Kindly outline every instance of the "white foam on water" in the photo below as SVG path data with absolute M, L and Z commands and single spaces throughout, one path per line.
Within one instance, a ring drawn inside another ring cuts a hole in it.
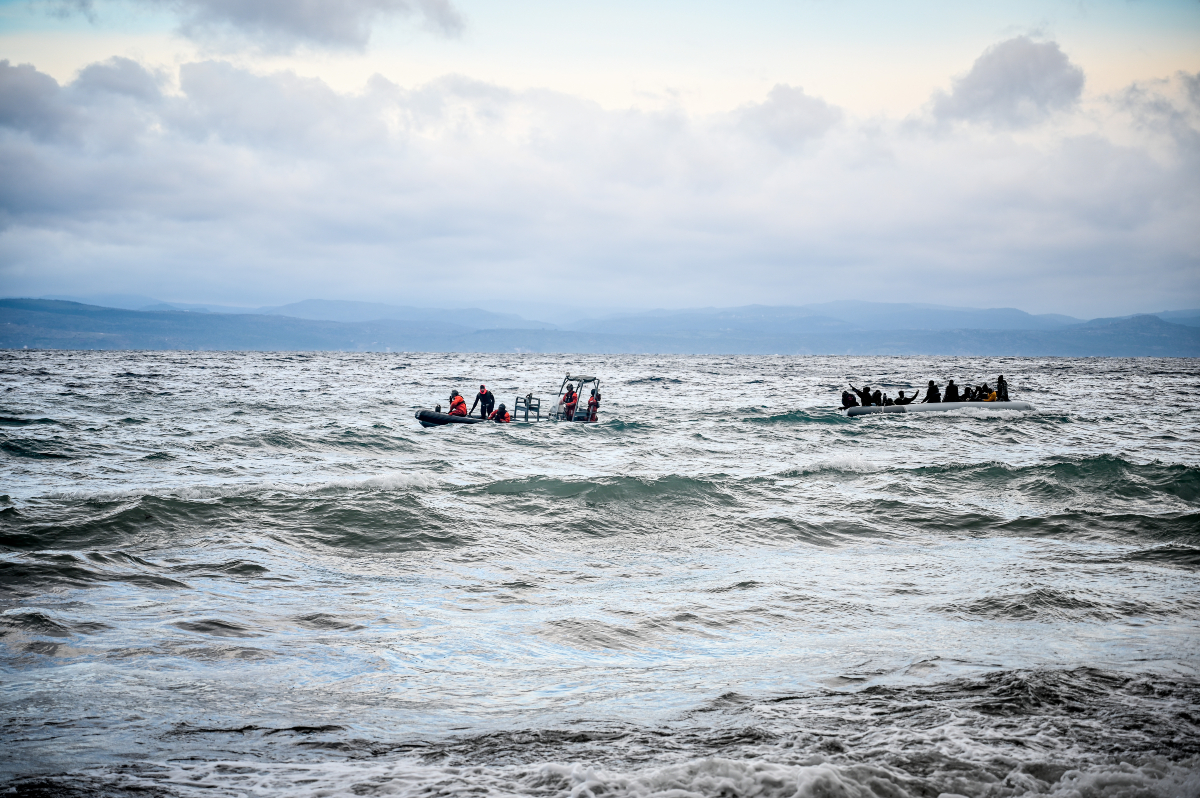
M 574 798 L 701 798 L 716 796 L 767 798 L 924 798 L 939 786 L 886 766 L 859 764 L 782 764 L 759 759 L 743 760 L 710 757 L 623 773 L 579 763 L 547 763 L 524 766 L 440 766 L 405 760 L 374 764 L 339 762 L 292 764 L 227 761 L 170 763 L 143 775 L 91 772 L 90 776 L 126 788 L 165 788 L 179 796 L 218 796 L 325 798 L 368 795 L 391 796 L 560 796 Z M 1035 795 L 1050 798 L 1193 798 L 1200 793 L 1200 761 L 1194 759 L 1180 763 L 1153 761 L 1137 766 L 1124 762 L 1065 771 L 1051 784 L 1024 772 L 1017 762 L 1008 776 L 1000 781 L 983 769 L 963 771 L 952 786 L 961 792 L 942 791 L 939 798 L 1021 798 Z
M 164 487 L 155 486 L 103 491 L 67 490 L 46 493 L 43 498 L 55 500 L 110 502 L 137 500 L 148 496 L 196 501 L 238 497 L 255 494 L 275 492 L 301 495 L 329 491 L 366 491 L 385 492 L 435 488 L 443 484 L 438 478 L 426 473 L 394 472 L 359 478 L 341 478 L 309 483 L 288 483 L 280 481 L 269 481 L 238 483 L 223 485 L 200 485 Z

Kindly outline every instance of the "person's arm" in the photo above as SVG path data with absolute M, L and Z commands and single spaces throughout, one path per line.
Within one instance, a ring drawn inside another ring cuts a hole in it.
M 468 415 L 474 412 L 476 406 L 480 401 L 480 395 L 476 393 L 475 399 L 469 411 L 468 410 Z M 481 418 L 483 414 L 482 406 L 481 409 Z

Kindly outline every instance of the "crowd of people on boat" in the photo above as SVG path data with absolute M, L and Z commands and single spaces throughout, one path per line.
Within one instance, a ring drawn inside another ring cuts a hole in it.
M 930 380 L 925 390 L 925 396 L 918 403 L 975 402 L 1009 402 L 1008 385 L 1003 375 L 998 375 L 995 388 L 988 385 L 986 381 L 976 386 L 959 387 L 953 379 L 949 380 L 943 391 L 934 380 Z M 869 385 L 865 385 L 861 390 L 850 383 L 851 391 L 842 391 L 842 409 L 857 407 L 907 405 L 918 401 L 920 390 L 915 391 L 911 396 L 906 396 L 905 390 L 899 390 L 896 399 L 878 389 L 873 391 Z
M 481 384 L 472 404 L 468 410 L 464 396 L 456 389 L 450 393 L 448 414 L 453 416 L 470 417 L 478 406 L 480 413 L 479 417 L 499 423 L 511 423 L 512 417 L 503 402 L 496 408 L 494 395 L 487 389 L 485 384 Z M 575 420 L 575 415 L 579 402 L 579 395 L 572 383 L 567 383 L 562 399 L 563 417 L 569 421 Z M 596 422 L 601 395 L 597 389 L 592 389 L 586 404 L 586 421 Z M 442 412 L 442 406 L 439 404 L 434 407 L 436 412 Z

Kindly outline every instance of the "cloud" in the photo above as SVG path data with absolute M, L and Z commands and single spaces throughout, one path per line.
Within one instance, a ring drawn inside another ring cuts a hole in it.
M 1200 164 L 1186 140 L 1146 123 L 1161 94 L 1189 126 L 1196 121 L 1182 77 L 1132 94 L 1105 99 L 1065 124 L 1009 135 L 1004 127 L 957 125 L 935 129 L 884 119 L 859 120 L 796 87 L 776 86 L 758 102 L 706 117 L 669 110 L 606 109 L 586 99 L 543 90 L 520 91 L 456 75 L 407 88 L 377 76 L 355 93 L 288 72 L 258 74 L 218 60 L 183 64 L 174 92 L 162 92 L 164 77 L 130 60 L 114 59 L 88 67 L 65 86 L 27 65 L 0 64 L 0 280 L 8 294 L 135 290 L 167 299 L 271 304 L 309 297 L 366 298 L 415 304 L 512 299 L 668 306 L 801 303 L 846 297 L 972 304 L 1098 315 L 1174 305 L 1200 294 L 1195 218 L 1200 217 Z
M 59 135 L 70 125 L 74 118 L 73 109 L 62 100 L 59 84 L 53 78 L 38 71 L 30 64 L 11 65 L 8 59 L 0 60 L 0 126 L 28 132 L 39 138 L 49 138 Z
M 301 45 L 312 47 L 361 50 L 367 45 L 374 25 L 388 18 L 419 18 L 426 28 L 445 36 L 459 36 L 465 27 L 464 18 L 449 0 L 137 0 L 143 4 L 172 10 L 180 20 L 179 33 L 189 38 L 225 48 L 250 47 L 271 51 L 290 51 Z M 47 5 L 51 14 L 63 16 L 78 12 L 93 20 L 98 16 L 96 0 L 48 0 Z
M 951 92 L 936 95 L 933 102 L 933 114 L 938 120 L 986 122 L 998 127 L 1018 128 L 1036 124 L 1054 112 L 1069 109 L 1079 101 L 1084 83 L 1084 72 L 1071 62 L 1055 42 L 1037 42 L 1024 35 L 993 45 L 978 58 L 969 72 L 955 81 Z
M 744 128 L 760 133 L 783 150 L 795 149 L 807 140 L 821 136 L 842 118 L 842 111 L 820 99 L 806 94 L 802 88 L 778 83 L 769 93 L 766 101 L 742 108 L 738 113 L 739 121 Z

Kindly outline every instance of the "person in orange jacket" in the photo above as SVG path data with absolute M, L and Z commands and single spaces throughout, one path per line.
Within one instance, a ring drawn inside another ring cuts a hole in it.
M 490 419 L 498 423 L 511 423 L 511 416 L 508 412 L 504 403 L 501 403 L 497 410 L 493 411 L 489 416 Z
M 578 395 L 571 383 L 568 383 L 562 401 L 564 418 L 569 421 L 573 421 L 573 416 L 578 403 Z
M 449 414 L 457 416 L 467 416 L 468 412 L 465 400 L 457 390 L 453 390 L 450 396 L 450 405 Z
M 597 422 L 598 407 L 600 402 L 600 395 L 597 389 L 592 389 L 587 404 L 587 420 L 590 422 Z

